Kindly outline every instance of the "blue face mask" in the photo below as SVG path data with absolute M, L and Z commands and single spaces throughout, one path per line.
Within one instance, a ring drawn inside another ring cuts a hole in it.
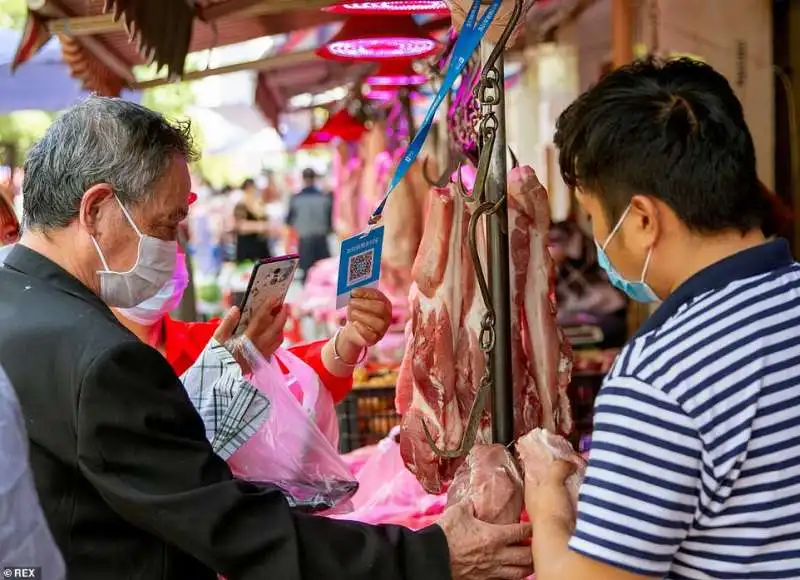
M 646 274 L 648 269 L 652 253 L 652 246 L 649 250 L 645 260 L 640 280 L 636 282 L 628 281 L 621 276 L 610 262 L 605 250 L 611 240 L 620 228 L 630 210 L 630 204 L 624 212 L 615 226 L 602 245 L 595 239 L 597 251 L 598 264 L 606 273 L 611 284 L 623 292 L 630 298 L 635 301 L 642 303 L 649 303 L 657 301 L 658 298 L 653 291 L 645 281 Z

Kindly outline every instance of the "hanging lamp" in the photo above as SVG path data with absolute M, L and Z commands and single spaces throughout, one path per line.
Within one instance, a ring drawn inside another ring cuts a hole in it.
M 364 95 L 366 99 L 374 101 L 385 102 L 394 100 L 398 98 L 398 91 L 392 87 L 370 87 Z
M 357 0 L 346 2 L 342 2 L 323 8 L 324 11 L 340 14 L 373 15 L 385 14 L 398 15 L 424 14 L 449 15 L 449 8 L 444 0 Z
M 349 61 L 405 60 L 412 58 L 423 58 L 434 54 L 439 48 L 439 43 L 427 34 L 419 27 L 411 16 L 350 16 L 336 35 L 324 45 L 316 50 L 316 55 L 330 60 Z
M 428 80 L 426 75 L 420 74 L 415 71 L 410 61 L 390 61 L 382 64 L 374 75 L 368 76 L 365 81 L 367 85 L 394 86 L 415 86 L 423 84 Z
M 336 113 L 332 114 L 319 130 L 320 133 L 328 134 L 348 142 L 356 141 L 361 138 L 366 131 L 366 127 L 351 115 L 345 107 Z
M 329 133 L 318 130 L 312 130 L 298 147 L 298 149 L 305 149 L 328 143 L 335 137 Z

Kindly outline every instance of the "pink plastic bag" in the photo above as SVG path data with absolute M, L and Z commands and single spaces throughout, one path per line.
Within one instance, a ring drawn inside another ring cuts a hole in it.
M 270 483 L 281 488 L 291 505 L 313 511 L 337 510 L 346 511 L 350 509 L 348 499 L 356 492 L 358 485 L 338 453 L 338 426 L 333 400 L 313 370 L 301 360 L 287 351 L 281 349 L 267 362 L 245 338 L 243 348 L 253 370 L 248 379 L 269 401 L 268 417 L 254 435 L 229 457 L 228 463 L 235 476 L 246 480 Z M 300 387 L 300 398 L 289 389 L 294 380 Z M 289 370 L 289 378 L 285 375 L 278 360 Z
M 443 512 L 447 496 L 435 496 L 426 493 L 416 478 L 405 466 L 400 454 L 399 445 L 395 439 L 400 428 L 396 428 L 377 445 L 372 455 L 359 471 L 357 476 L 359 489 L 352 499 L 354 511 L 343 516 L 343 519 L 372 524 L 398 524 L 413 528 L 423 527 L 429 523 L 430 518 Z

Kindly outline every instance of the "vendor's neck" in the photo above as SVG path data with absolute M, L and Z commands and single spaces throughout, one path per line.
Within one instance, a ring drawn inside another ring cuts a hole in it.
M 695 274 L 716 263 L 742 251 L 764 244 L 766 239 L 760 229 L 753 229 L 743 233 L 739 231 L 730 231 L 710 236 L 697 234 L 688 236 L 682 250 L 674 255 L 676 274 L 670 293 Z
M 132 320 L 126 317 L 116 309 L 113 309 L 114 314 L 122 324 L 138 338 L 143 342 L 158 350 L 162 350 L 163 346 L 163 319 L 151 324 L 143 324 Z

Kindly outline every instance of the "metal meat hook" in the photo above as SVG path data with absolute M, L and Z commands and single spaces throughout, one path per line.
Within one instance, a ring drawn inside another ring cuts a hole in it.
M 469 192 L 462 179 L 462 169 L 464 161 L 462 156 L 462 160 L 455 169 L 456 176 L 455 183 L 458 194 L 467 201 L 470 202 L 479 201 L 475 194 L 476 189 L 474 187 L 472 193 Z M 519 168 L 519 163 L 518 158 L 509 145 L 508 149 L 512 163 L 512 168 Z M 485 176 L 483 184 L 478 191 L 482 193 L 485 182 Z M 480 169 L 477 177 L 476 175 L 476 183 L 477 185 L 480 174 Z M 486 157 L 490 157 L 489 152 Z
M 480 260 L 477 244 L 477 227 L 481 217 L 491 215 L 499 211 L 505 202 L 505 196 L 496 202 L 485 202 L 476 208 L 470 219 L 468 239 L 471 256 L 475 269 L 478 283 L 482 298 L 487 308 L 482 325 L 480 340 L 480 348 L 486 352 L 490 351 L 494 346 L 494 314 L 489 287 Z M 456 449 L 448 450 L 442 449 L 437 446 L 430 433 L 424 419 L 421 420 L 424 433 L 427 441 L 436 456 L 447 458 L 456 458 L 467 454 L 474 444 L 480 424 L 480 420 L 486 405 L 487 398 L 491 390 L 491 382 L 490 361 L 487 361 L 486 371 L 482 378 L 472 405 L 466 427 L 459 445 Z M 488 331 L 488 340 L 483 334 Z
M 463 155 L 453 155 L 448 159 L 447 166 L 439 178 L 435 180 L 430 177 L 429 168 L 429 157 L 426 157 L 423 161 L 422 170 L 423 176 L 427 183 L 432 187 L 437 187 L 441 188 L 445 187 L 450 183 L 452 174 L 456 171 L 459 171 L 460 176 L 460 169 L 464 159 Z
M 490 389 L 490 383 L 482 380 L 477 392 L 470 411 L 468 422 L 460 443 L 456 449 L 449 450 L 441 449 L 437 446 L 430 433 L 424 419 L 421 419 L 424 434 L 428 443 L 435 454 L 440 457 L 451 459 L 467 455 L 473 446 L 477 437 L 477 433 L 480 425 L 480 419 L 484 410 Z
M 522 14 L 523 0 L 515 0 L 513 10 L 507 25 L 486 62 L 483 69 L 482 77 L 485 78 L 488 72 L 493 69 L 495 64 L 505 49 L 506 44 L 517 25 Z

